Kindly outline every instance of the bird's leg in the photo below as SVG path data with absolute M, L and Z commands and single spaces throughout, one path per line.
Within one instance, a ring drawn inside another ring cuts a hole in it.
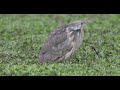
M 75 58 L 79 63 L 79 60 L 75 54 Z
M 92 47 L 92 48 L 95 52 L 98 57 L 99 57 L 99 53 L 97 49 L 93 46 Z

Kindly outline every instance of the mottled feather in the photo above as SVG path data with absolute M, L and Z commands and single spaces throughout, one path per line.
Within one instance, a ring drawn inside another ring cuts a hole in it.
M 63 27 L 59 28 L 51 33 L 46 42 L 41 50 L 40 54 L 40 58 L 39 56 L 41 62 L 52 61 L 54 61 L 58 59 L 62 59 L 65 54 L 72 49 L 72 47 L 70 43 L 68 43 L 68 39 L 66 30 L 65 26 L 61 26 Z
M 63 25 L 57 29 L 52 32 L 49 36 L 42 48 L 40 52 L 39 59 L 39 63 L 42 63 L 52 61 L 59 61 L 67 59 L 72 55 L 73 55 L 75 51 L 77 51 L 82 43 L 83 40 L 83 36 L 84 34 L 82 29 L 84 28 L 86 21 L 82 20 L 78 21 L 68 24 L 64 25 Z

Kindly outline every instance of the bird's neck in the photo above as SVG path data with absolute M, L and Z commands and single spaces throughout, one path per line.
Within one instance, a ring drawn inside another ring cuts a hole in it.
M 72 30 L 70 31 L 77 32 L 81 32 L 81 29 L 75 29 L 77 30 Z

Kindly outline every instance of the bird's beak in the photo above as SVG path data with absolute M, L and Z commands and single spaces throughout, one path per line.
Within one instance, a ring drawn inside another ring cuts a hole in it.
M 85 20 L 84 23 L 86 24 L 91 23 L 95 21 L 95 19 L 91 19 L 93 20 Z
M 85 20 L 83 26 L 84 27 L 88 24 L 94 22 L 96 20 L 93 19 L 91 20 Z
M 82 23 L 84 23 L 81 28 L 83 29 L 88 23 L 91 23 L 95 21 L 96 20 L 92 19 L 90 20 L 86 20 Z

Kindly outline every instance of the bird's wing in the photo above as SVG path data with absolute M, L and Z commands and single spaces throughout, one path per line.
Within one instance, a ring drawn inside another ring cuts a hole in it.
M 48 39 L 45 43 L 42 49 L 41 50 L 41 54 L 44 55 L 42 54 L 46 54 L 49 55 L 47 54 L 58 56 L 55 58 L 60 57 L 64 55 L 72 49 L 71 43 L 68 43 L 68 39 L 66 30 L 65 29 L 67 28 L 62 28 L 64 27 L 60 28 L 51 33 L 49 37 L 48 38 Z

